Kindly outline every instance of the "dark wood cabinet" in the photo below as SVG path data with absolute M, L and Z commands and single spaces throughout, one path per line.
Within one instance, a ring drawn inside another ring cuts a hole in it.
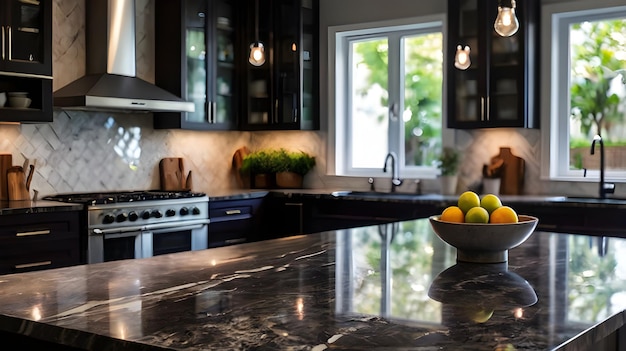
M 497 14 L 498 0 L 448 0 L 448 42 L 446 54 L 449 59 L 447 84 L 448 102 L 448 127 L 461 129 L 503 127 L 537 128 L 539 124 L 538 102 L 539 36 L 539 4 L 537 0 L 517 1 L 516 14 L 520 24 L 518 32 L 509 37 L 499 36 L 494 30 L 494 24 Z M 458 46 L 469 46 L 471 64 L 466 70 L 455 67 L 455 55 Z
M 160 112 L 154 114 L 154 128 L 174 128 L 200 130 L 228 130 L 237 129 L 239 109 L 237 62 L 240 53 L 237 49 L 241 14 L 235 1 L 223 0 L 156 0 L 155 5 L 155 35 L 158 39 L 155 43 L 155 84 L 195 104 L 195 112 Z
M 0 274 L 16 273 L 76 265 L 80 264 L 80 248 L 79 223 L 80 211 L 64 211 L 62 212 L 53 212 L 3 215 L 0 227 Z
M 7 122 L 52 122 L 52 0 L 5 0 L 0 3 L 0 91 L 7 94 L 14 93 L 25 93 L 31 102 L 28 108 L 12 106 L 8 96 L 4 106 L 0 107 L 0 121 Z
M 210 200 L 209 203 L 209 247 L 218 247 L 253 241 L 261 240 L 262 238 L 258 236 L 261 220 L 261 208 L 264 198 L 249 198 L 247 199 Z
M 241 50 L 247 54 L 241 59 L 243 76 L 242 97 L 243 109 L 240 128 L 244 130 L 319 130 L 319 5 L 317 0 L 246 0 L 247 11 L 244 41 Z M 266 60 L 261 66 L 255 66 L 248 62 L 250 44 L 259 40 L 264 45 Z

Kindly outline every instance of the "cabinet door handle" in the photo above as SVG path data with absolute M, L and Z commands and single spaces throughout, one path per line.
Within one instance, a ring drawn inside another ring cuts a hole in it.
M 490 121 L 490 96 L 487 96 L 486 101 L 485 112 L 486 110 L 486 121 Z
M 49 265 L 53 264 L 52 263 L 52 261 L 43 261 L 39 262 L 36 262 L 23 264 L 15 265 L 15 269 L 23 269 L 28 268 L 39 267 Z
M 214 101 L 212 102 L 211 103 L 211 112 L 210 123 L 214 123 L 213 124 L 217 123 L 217 119 L 216 115 L 217 105 L 215 101 Z
M 1 52 L 1 57 L 3 61 L 5 58 L 5 28 L 4 26 L 0 26 L 1 33 L 1 37 L 0 44 L 2 45 Z
M 279 99 L 275 99 L 275 104 L 274 109 L 275 111 L 273 121 L 275 123 L 279 123 L 280 118 L 279 113 Z
M 483 97 L 481 97 L 481 105 L 480 120 L 483 121 L 484 121 L 485 107 L 485 98 Z
M 16 233 L 16 236 L 19 237 L 31 236 L 42 235 L 46 235 L 51 233 L 51 231 L 49 230 L 36 230 L 38 231 L 19 232 Z
M 7 30 L 8 52 L 8 60 L 12 60 L 12 30 L 11 26 L 7 26 Z
M 230 210 L 226 210 L 225 213 L 226 215 L 230 215 L 241 214 L 241 210 L 237 209 L 234 209 Z

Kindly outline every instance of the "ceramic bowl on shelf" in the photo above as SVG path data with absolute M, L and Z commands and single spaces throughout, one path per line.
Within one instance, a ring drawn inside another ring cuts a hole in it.
M 440 215 L 430 216 L 429 220 L 434 231 L 442 240 L 457 249 L 457 261 L 462 262 L 485 263 L 496 263 L 508 261 L 508 250 L 517 247 L 529 238 L 536 228 L 538 221 L 536 217 L 525 215 L 518 215 L 519 221 L 515 223 L 500 224 L 484 223 L 453 223 L 440 220 Z
M 31 103 L 31 99 L 25 96 L 9 96 L 8 101 L 10 106 L 16 108 L 27 108 L 29 107 Z

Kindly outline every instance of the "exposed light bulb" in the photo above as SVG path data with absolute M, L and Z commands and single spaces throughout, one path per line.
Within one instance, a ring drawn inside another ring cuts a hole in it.
M 466 70 L 471 65 L 470 54 L 470 47 L 466 45 L 463 49 L 461 45 L 457 45 L 457 50 L 455 56 L 455 60 L 454 64 L 456 68 L 463 70 Z
M 516 5 L 515 0 L 510 0 L 510 8 L 504 5 L 504 7 L 500 1 L 498 8 L 498 14 L 494 24 L 494 28 L 496 32 L 501 36 L 506 37 L 511 36 L 516 33 L 519 28 L 519 24 L 518 20 L 515 15 L 515 9 Z
M 255 66 L 260 66 L 264 64 L 265 62 L 265 57 L 264 48 L 263 44 L 259 42 L 255 42 L 250 45 L 250 52 L 249 63 L 250 63 Z

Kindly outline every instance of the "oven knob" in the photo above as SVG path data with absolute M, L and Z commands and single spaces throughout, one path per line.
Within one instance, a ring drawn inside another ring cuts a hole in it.
M 113 215 L 109 214 L 108 214 L 104 216 L 103 220 L 103 224 L 110 224 L 114 222 L 115 221 L 115 217 Z
M 176 211 L 172 209 L 167 209 L 165 215 L 168 217 L 172 217 L 176 215 Z
M 189 209 L 186 207 L 182 207 L 179 212 L 181 216 L 185 216 L 189 214 Z
M 121 213 L 117 215 L 116 220 L 118 222 L 123 222 L 127 220 L 128 219 L 128 215 L 125 213 Z
M 141 218 L 145 220 L 149 219 L 151 215 L 150 212 L 151 211 L 145 210 L 147 211 L 143 211 L 141 215 Z
M 192 214 L 195 215 L 199 215 L 200 213 L 200 209 L 196 207 L 193 207 L 192 210 Z
M 131 211 L 128 216 L 129 220 L 134 222 L 135 221 L 139 218 L 139 216 L 135 211 Z
M 160 218 L 164 215 L 158 210 L 153 210 L 151 214 L 152 217 L 156 218 Z

